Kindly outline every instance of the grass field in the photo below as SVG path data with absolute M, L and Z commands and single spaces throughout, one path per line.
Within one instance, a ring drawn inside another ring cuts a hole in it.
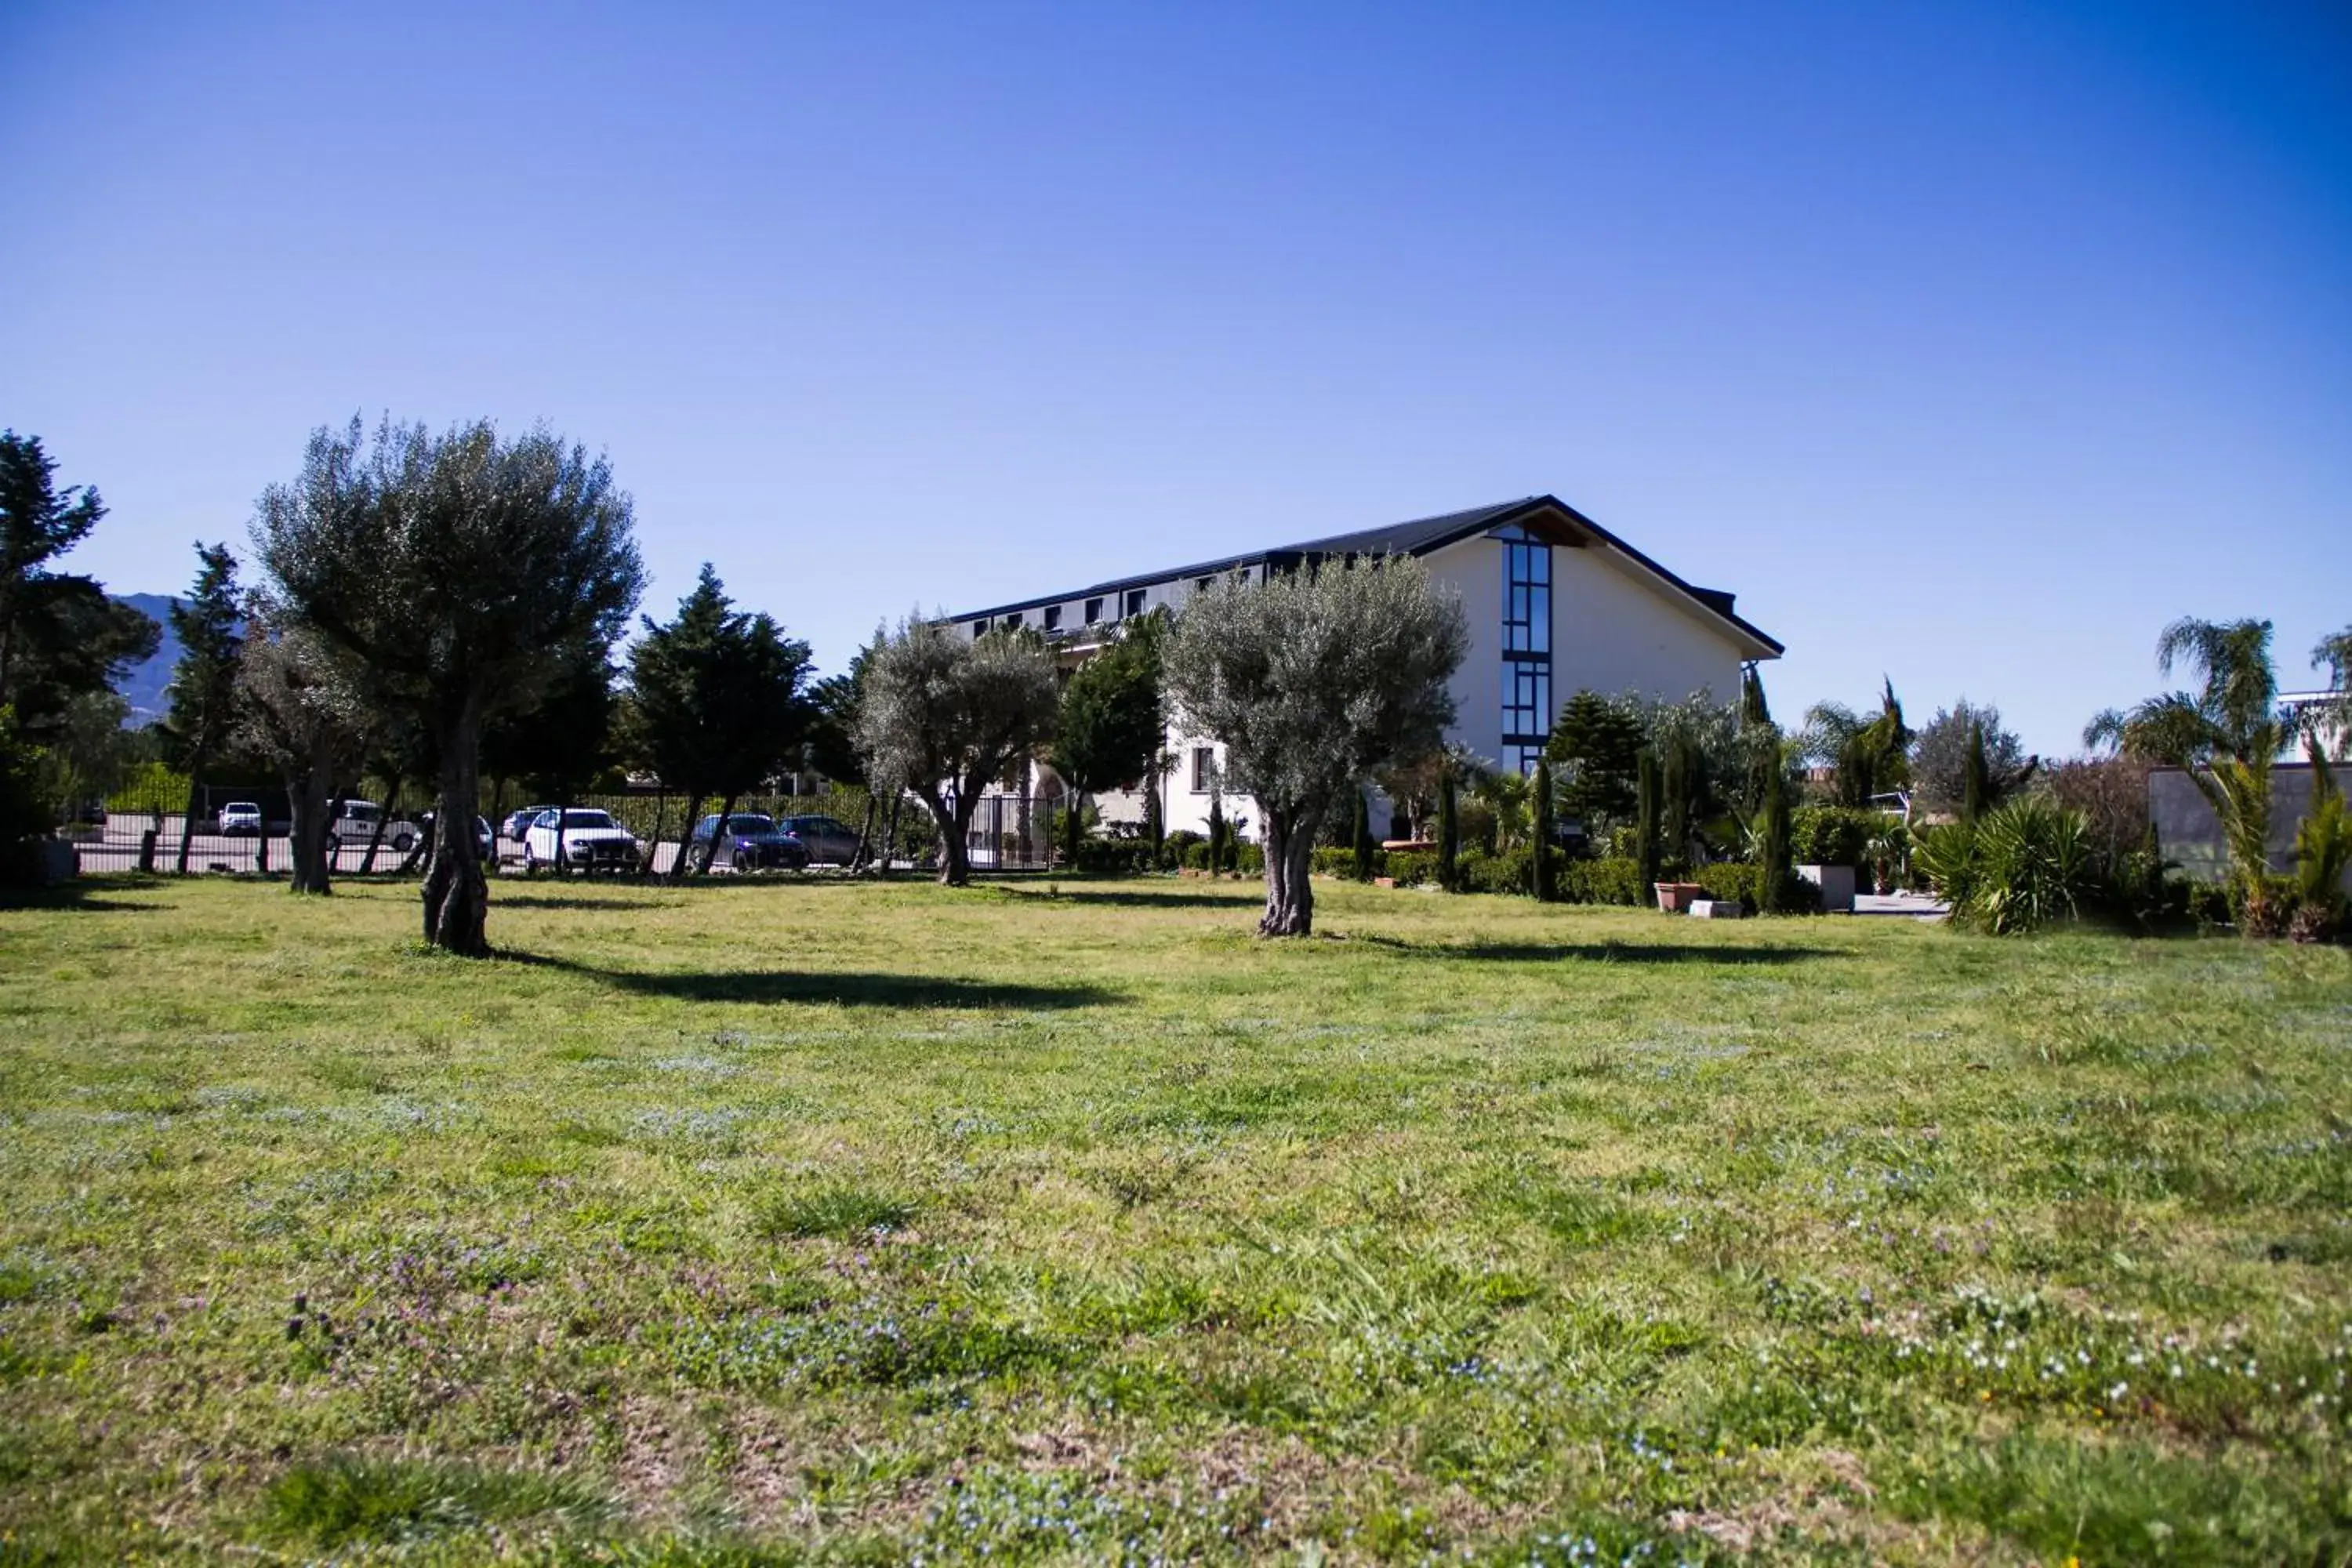
M 413 888 L 350 885 L 323 903 L 222 879 L 113 886 L 0 918 L 0 1557 L 627 1561 L 1157 1560 L 2344 1563 L 2352 1550 L 2352 953 L 2222 941 L 1996 940 L 1854 919 L 1706 924 L 1649 914 L 1324 886 L 1321 939 L 1270 945 L 1249 937 L 1254 888 L 1192 882 L 978 888 L 753 885 L 681 889 L 498 884 L 488 964 L 419 950 Z

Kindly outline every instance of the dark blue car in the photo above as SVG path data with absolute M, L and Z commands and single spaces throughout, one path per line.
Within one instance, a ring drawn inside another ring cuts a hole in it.
M 710 846 L 710 870 L 738 873 L 776 869 L 799 870 L 810 864 L 810 852 L 794 835 L 780 829 L 772 818 L 763 814 L 751 813 L 728 816 L 722 831 L 718 815 L 709 816 L 697 824 L 691 837 L 691 851 L 698 858 Z

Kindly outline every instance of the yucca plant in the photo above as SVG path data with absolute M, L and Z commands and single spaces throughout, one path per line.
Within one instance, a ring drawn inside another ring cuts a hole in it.
M 1978 877 L 1977 825 L 1966 821 L 1922 826 L 1915 833 L 1911 850 L 1913 868 L 1926 880 L 1930 889 L 1952 910 L 1954 919 L 1965 921 L 1972 902 Z
M 1994 934 L 2012 934 L 2077 916 L 2082 902 L 2093 889 L 2093 858 L 2087 821 L 2083 815 L 2031 796 L 2007 804 L 1991 812 L 1978 825 L 1973 850 L 1975 876 L 1967 910 L 1973 922 Z

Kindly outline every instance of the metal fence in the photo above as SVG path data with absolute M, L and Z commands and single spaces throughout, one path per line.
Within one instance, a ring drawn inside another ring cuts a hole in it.
M 1054 826 L 1059 800 L 1040 796 L 990 795 L 977 803 L 966 842 L 968 859 L 974 869 L 995 871 L 1050 869 L 1055 858 Z
M 114 796 L 68 830 L 82 874 L 176 871 L 184 827 L 187 827 L 189 873 L 281 873 L 290 867 L 289 804 L 285 790 L 224 785 L 201 788 L 193 824 L 187 816 L 188 787 L 181 782 Z M 815 795 L 760 794 L 738 798 L 733 810 L 775 816 L 825 816 L 868 837 L 870 854 L 906 867 L 927 868 L 937 861 L 936 828 L 928 811 L 910 796 L 900 800 L 894 822 L 887 798 L 869 811 L 869 792 L 856 786 L 836 786 Z M 978 803 L 966 844 L 972 868 L 988 871 L 1045 870 L 1053 865 L 1056 797 L 991 795 Z M 692 802 L 673 791 L 647 789 L 581 795 L 563 805 L 604 810 L 638 838 L 655 847 L 653 868 L 666 871 L 695 825 L 687 816 Z M 422 855 L 396 847 L 400 827 L 414 829 L 430 802 L 386 793 L 383 805 L 388 831 L 378 845 L 346 842 L 336 850 L 331 869 L 338 874 L 422 874 Z M 478 811 L 497 827 L 515 810 L 553 805 L 498 785 L 485 792 Z M 265 826 L 262 833 L 224 834 L 218 828 L 221 809 L 239 802 L 258 805 Z M 520 858 L 520 841 L 501 836 L 495 846 L 502 859 Z M 714 816 L 723 803 L 709 798 L 698 805 L 702 817 Z

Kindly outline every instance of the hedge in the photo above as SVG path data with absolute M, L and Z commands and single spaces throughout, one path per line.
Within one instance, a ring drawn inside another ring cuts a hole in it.
M 1869 842 L 1878 835 L 1885 819 L 1879 813 L 1857 808 L 1832 806 L 1808 806 L 1791 812 L 1790 828 L 1792 863 L 1802 865 L 1860 866 L 1865 861 Z
M 1074 862 L 1076 869 L 1086 874 L 1113 877 L 1130 877 L 1145 875 L 1159 869 L 1152 847 L 1148 840 L 1138 838 L 1108 838 L 1097 837 L 1081 839 Z
M 1434 851 L 1385 852 L 1386 873 L 1398 888 L 1436 884 L 1439 877 L 1439 858 Z
M 1556 883 L 1562 902 L 1638 906 L 1654 902 L 1654 892 L 1642 886 L 1639 863 L 1631 858 L 1614 857 L 1596 859 L 1566 861 Z
M 1347 879 L 1355 879 L 1355 858 L 1352 847 L 1319 847 L 1312 852 L 1310 870 L 1314 874 Z M 1375 850 L 1373 858 L 1374 875 L 1385 874 L 1381 870 L 1381 852 Z

